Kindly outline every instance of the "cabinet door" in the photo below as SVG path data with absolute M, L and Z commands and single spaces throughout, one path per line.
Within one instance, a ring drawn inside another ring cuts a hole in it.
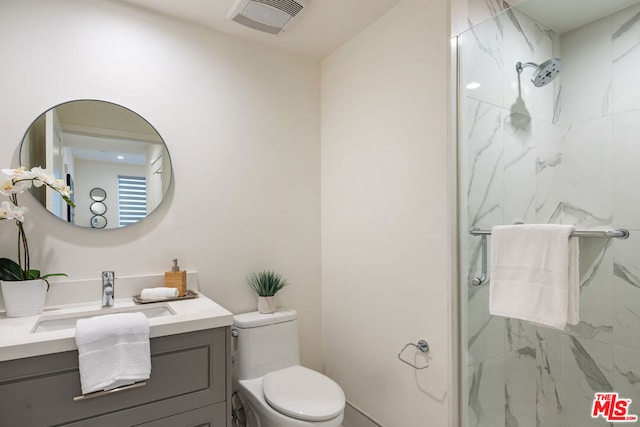
M 151 339 L 152 367 L 151 376 L 144 387 L 117 392 L 109 395 L 74 401 L 74 397 L 81 394 L 77 360 L 77 351 L 54 354 L 0 363 L 0 427 L 63 425 L 92 426 L 131 426 L 223 402 L 227 399 L 228 388 L 227 369 L 229 365 L 227 353 L 228 328 L 219 328 Z

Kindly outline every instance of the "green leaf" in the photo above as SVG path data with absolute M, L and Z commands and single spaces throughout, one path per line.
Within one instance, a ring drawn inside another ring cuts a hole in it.
M 0 258 L 0 280 L 11 281 L 18 281 L 23 280 L 22 271 L 19 265 L 14 261 L 10 259 L 4 258 Z
M 40 270 L 35 269 L 31 269 L 25 272 L 26 273 L 23 278 L 21 267 L 15 261 L 5 258 L 0 258 L 0 280 L 9 281 L 16 281 L 40 279 L 46 279 L 53 276 L 63 276 L 68 277 L 68 275 L 64 273 L 54 273 L 43 275 Z
M 254 273 L 247 278 L 247 282 L 251 289 L 259 296 L 273 296 L 283 288 L 289 285 L 288 281 L 279 274 L 272 271 L 267 270 L 258 273 Z
M 28 270 L 26 276 L 26 280 L 32 280 L 40 278 L 40 272 L 39 270 L 31 269 L 32 270 Z

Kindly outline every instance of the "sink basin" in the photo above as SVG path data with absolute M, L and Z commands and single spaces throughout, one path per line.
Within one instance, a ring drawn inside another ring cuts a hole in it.
M 66 329 L 71 329 L 75 328 L 76 320 L 109 314 L 133 312 L 141 312 L 148 318 L 154 318 L 174 315 L 176 314 L 171 307 L 165 304 L 155 304 L 152 306 L 135 306 L 119 308 L 108 308 L 69 314 L 51 315 L 46 315 L 40 316 L 31 333 L 36 333 L 47 332 Z

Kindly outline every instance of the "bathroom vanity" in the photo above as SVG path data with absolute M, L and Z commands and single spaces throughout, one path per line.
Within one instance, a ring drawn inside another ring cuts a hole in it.
M 74 426 L 200 426 L 229 427 L 231 379 L 230 358 L 230 326 L 232 322 L 232 314 L 202 294 L 198 298 L 161 304 L 170 314 L 149 318 L 151 342 L 151 376 L 146 382 L 110 393 L 101 392 L 82 396 L 77 351 L 75 347 L 75 328 L 68 328 L 69 320 L 96 314 L 96 307 L 79 304 L 46 309 L 44 315 L 21 318 L 0 318 L 0 427 L 69 425 Z M 134 311 L 147 308 L 153 304 L 136 306 L 128 299 L 116 300 L 115 310 Z

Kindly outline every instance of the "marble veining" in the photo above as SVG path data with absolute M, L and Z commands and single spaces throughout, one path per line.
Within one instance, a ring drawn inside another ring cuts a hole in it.
M 614 275 L 622 279 L 626 284 L 630 285 L 635 288 L 640 288 L 640 276 L 633 273 L 627 268 L 625 266 L 618 263 L 614 263 Z
M 549 356 L 547 349 L 548 343 L 545 341 L 540 341 L 538 348 L 538 352 L 537 367 L 538 373 L 536 395 L 536 410 L 537 425 L 544 426 L 557 424 L 560 419 L 563 408 L 558 387 L 559 385 L 554 378 L 554 372 L 552 372 Z
M 508 9 L 505 13 L 513 25 L 517 33 L 517 34 L 521 36 L 531 52 L 533 52 L 535 48 L 531 41 L 528 38 L 517 17 L 512 9 Z
M 491 318 L 487 319 L 485 323 L 481 325 L 477 332 L 469 337 L 468 343 L 468 347 L 471 348 L 479 337 L 481 337 L 484 331 L 489 325 Z
M 599 326 L 583 321 L 581 321 L 576 325 L 568 325 L 567 327 L 570 334 L 593 340 L 602 335 L 607 334 L 611 334 L 613 331 L 613 326 L 609 325 Z
M 575 337 L 570 336 L 571 344 L 572 342 L 571 351 L 577 363 L 578 368 L 582 371 L 589 385 L 594 392 L 605 391 L 613 391 L 613 387 L 602 372 L 595 361 Z
M 472 34 L 476 44 L 478 50 L 483 53 L 491 59 L 495 64 L 498 69 L 502 70 L 502 64 L 500 60 L 501 56 L 501 51 L 499 46 L 495 45 L 493 46 L 489 43 L 484 41 L 479 32 L 478 27 L 473 27 L 469 30 Z M 492 41 L 492 38 L 487 41 Z M 500 35 L 502 32 L 500 30 Z
M 609 82 L 602 100 L 601 115 L 604 116 L 610 114 L 611 106 L 612 88 L 612 84 L 613 83 Z
M 618 29 L 613 32 L 612 39 L 616 39 L 620 37 L 628 31 L 635 25 L 639 22 L 640 22 L 640 12 L 634 14 L 631 18 L 622 24 Z
M 623 371 L 619 368 L 616 365 L 616 371 L 627 380 L 629 384 L 633 385 L 638 384 L 640 384 L 640 374 L 637 373 L 632 371 L 626 370 L 628 371 Z
M 526 157 L 529 153 L 534 152 L 535 148 L 535 146 L 527 146 L 524 150 L 519 153 L 519 155 L 505 164 L 505 169 L 507 169 L 511 167 L 516 167 L 520 166 L 519 162 Z
M 626 47 L 626 49 L 619 53 L 614 57 L 613 62 L 616 63 L 626 57 L 637 49 L 640 44 L 640 39 L 634 43 Z M 614 33 L 614 40 L 618 37 L 622 36 L 635 22 L 624 29 L 626 30 L 620 32 L 617 36 Z M 640 14 L 636 14 L 634 18 L 638 17 Z M 636 21 L 637 23 L 637 18 Z
M 556 153 L 552 158 L 544 159 L 538 159 L 536 162 L 536 172 L 539 173 L 548 168 L 554 168 L 562 163 L 562 153 Z
M 580 283 L 581 292 L 592 283 L 598 276 L 601 267 L 607 257 L 611 244 L 611 239 L 607 239 L 602 241 L 604 242 L 604 247 L 596 253 L 595 258 L 590 263 L 589 268 L 586 272 L 581 272 Z M 580 264 L 583 265 L 585 261 L 584 256 L 580 256 Z M 581 248 L 583 248 L 588 244 L 583 241 L 581 242 Z
M 483 362 L 477 364 L 476 368 L 473 371 L 472 377 L 471 384 L 469 388 L 469 395 L 468 399 L 469 405 L 474 414 L 477 419 L 484 419 L 484 412 L 482 407 L 479 403 L 479 393 L 480 383 L 482 379 Z
M 479 223 L 481 219 L 497 209 L 501 209 L 499 204 L 490 204 L 490 189 L 492 188 L 492 184 L 496 181 L 496 177 L 498 173 L 498 166 L 500 165 L 502 158 L 502 152 L 498 158 L 497 158 L 491 174 L 488 181 L 487 191 L 482 195 L 477 211 L 470 224 L 475 225 Z
M 556 125 L 558 124 L 561 116 L 562 110 L 562 85 L 559 83 L 557 92 L 554 96 L 553 105 L 553 112 L 552 123 Z

